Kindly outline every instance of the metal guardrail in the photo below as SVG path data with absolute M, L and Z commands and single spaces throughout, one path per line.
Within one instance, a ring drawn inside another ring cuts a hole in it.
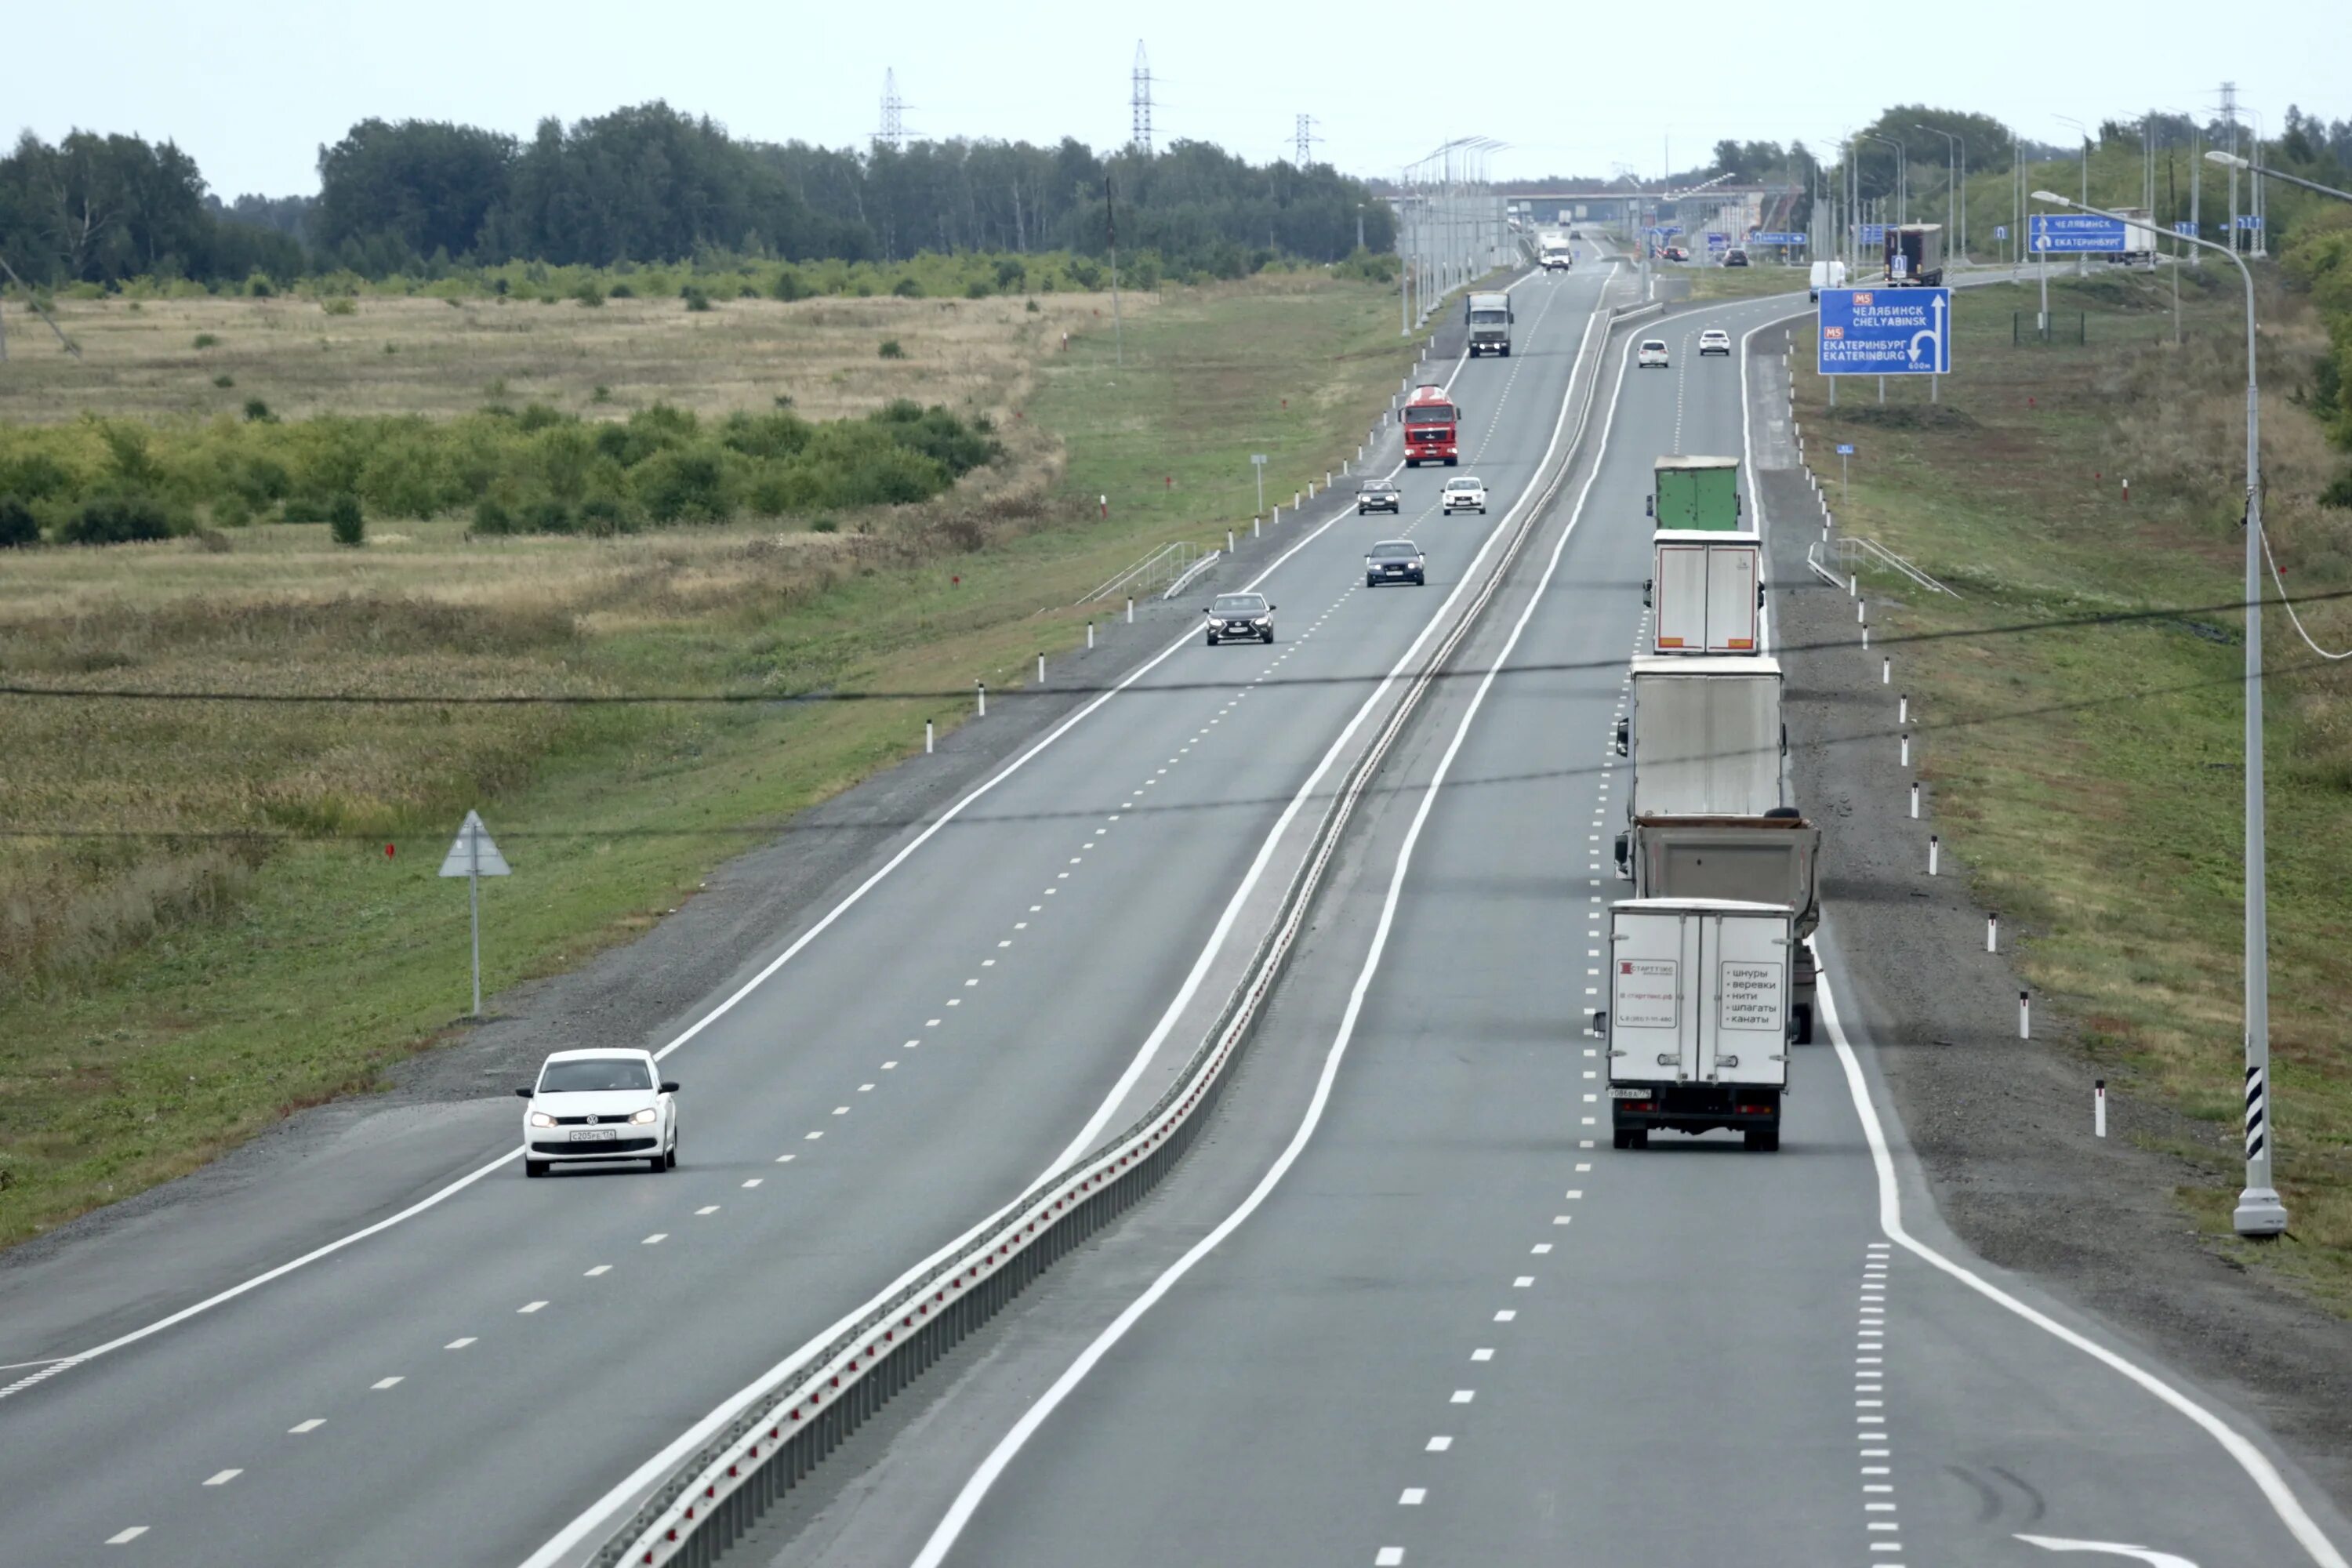
M 1163 585 L 1198 569 L 1198 563 L 1204 554 L 1214 555 L 1214 547 L 1178 540 L 1163 546 L 1074 603 L 1075 608 L 1128 594 L 1144 597 L 1161 589 Z
M 1890 568 L 1923 588 L 1958 599 L 1961 595 L 1899 554 L 1864 536 L 1840 535 L 1830 542 L 1831 551 L 1841 565 L 1850 567 L 1874 563 Z
M 1160 595 L 1162 600 L 1171 600 L 1187 588 L 1197 578 L 1213 567 L 1224 553 L 1221 550 L 1211 549 L 1180 574 Z
M 1312 897 L 1360 798 L 1441 669 L 1476 624 L 1570 473 L 1590 423 L 1610 334 L 1604 331 L 1565 459 L 1463 616 L 1423 664 L 1379 735 L 1346 775 L 1284 895 L 1277 916 L 1210 1031 L 1167 1092 L 1112 1142 L 1018 1198 L 1003 1218 L 947 1262 L 892 1297 L 759 1399 L 675 1471 L 589 1559 L 593 1568 L 635 1564 L 705 1568 L 857 1426 L 1051 1266 L 1150 1190 L 1195 1137 L 1304 923 Z

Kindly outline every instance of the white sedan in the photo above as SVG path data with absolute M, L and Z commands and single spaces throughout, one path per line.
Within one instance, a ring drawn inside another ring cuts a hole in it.
M 677 1156 L 677 1083 L 660 1080 L 658 1063 L 643 1049 L 575 1049 L 549 1055 L 534 1084 L 515 1090 L 528 1102 L 524 1121 L 525 1173 L 531 1177 L 545 1176 L 556 1163 L 646 1161 L 656 1173 L 676 1167 Z
M 1670 368 L 1668 347 L 1663 339 L 1643 340 L 1637 351 L 1636 368 Z
M 1487 492 L 1482 479 L 1473 477 L 1462 477 L 1448 480 L 1444 488 L 1442 498 L 1442 511 L 1449 515 L 1455 511 L 1474 510 L 1482 515 L 1487 511 Z
M 1731 346 L 1727 331 L 1718 328 L 1705 329 L 1700 335 L 1697 353 L 1702 356 L 1712 354 L 1731 355 Z

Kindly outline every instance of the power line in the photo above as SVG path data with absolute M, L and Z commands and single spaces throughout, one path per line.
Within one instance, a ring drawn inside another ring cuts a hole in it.
M 0 698 L 91 701 L 210 702 L 262 706 L 452 707 L 469 708 L 680 706 L 812 706 L 849 702 L 966 700 L 973 695 L 969 688 L 793 692 L 409 693 L 163 690 L 113 687 L 60 687 L 0 682 Z M 2235 598 L 2210 603 L 2091 614 L 1877 637 L 1875 643 L 1885 647 L 2034 633 L 2180 622 L 2190 616 L 2243 613 L 2245 602 Z M 1003 692 L 1003 699 L 1093 697 L 1121 689 L 1118 685 L 1056 682 Z M 1506 674 L 1557 674 L 1622 668 L 1621 656 L 1597 659 L 1514 665 Z M 1382 673 L 1271 678 L 1265 685 L 1319 688 L 1364 685 L 1387 679 Z M 1155 695 L 1228 689 L 1231 678 L 1156 684 L 1137 692 Z M 1844 638 L 1819 643 L 1783 645 L 1782 653 L 1825 651 L 1855 646 Z M 2304 606 L 2352 597 L 2352 587 L 2305 595 Z M 1484 676 L 1475 668 L 1437 672 L 1437 679 Z M 2264 596 L 2265 606 L 2285 602 Z

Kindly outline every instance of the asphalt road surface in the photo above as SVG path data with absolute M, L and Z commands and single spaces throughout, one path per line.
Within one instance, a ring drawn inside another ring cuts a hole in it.
M 1838 972 L 1834 907 L 1824 929 L 1832 1044 L 1799 1051 L 1778 1154 L 1748 1153 L 1727 1132 L 1612 1150 L 1599 1044 L 1580 1026 L 1601 994 L 1605 901 L 1622 895 L 1608 853 L 1628 781 L 1608 745 L 1642 618 L 1649 467 L 1659 453 L 1743 453 L 1742 356 L 1697 360 L 1697 331 L 1721 324 L 1738 342 L 1787 301 L 1700 307 L 1629 334 L 1668 338 L 1673 368 L 1624 374 L 1599 470 L 1580 510 L 1572 487 L 1461 661 L 1470 673 L 1425 714 L 1280 990 L 1213 1138 L 1119 1231 L 1057 1270 L 944 1388 L 757 1544 L 777 1563 L 1431 1565 L 1520 1563 L 2016 1565 L 2064 1554 L 2157 1565 L 2327 1563 L 2352 1533 L 2254 1426 L 2115 1332 L 1969 1258 L 1937 1221 L 1868 1065 L 1873 1009 Z M 1800 572 L 1810 517 L 1778 521 L 1775 578 Z M 1758 426 L 1766 462 L 1784 461 L 1785 417 Z
M 0 1301 L 0 1558 L 45 1565 L 148 1559 L 191 1564 L 520 1563 L 562 1538 L 564 1562 L 595 1541 L 642 1468 L 725 1399 L 1004 1204 L 1063 1157 L 1116 1130 L 1113 1104 L 1148 1088 L 1193 1044 L 1173 1032 L 1265 843 L 1359 710 L 1474 566 L 1550 443 L 1607 269 L 1521 283 L 1513 356 L 1444 366 L 1467 413 L 1462 467 L 1402 472 L 1402 517 L 1340 518 L 1269 569 L 1261 586 L 1278 605 L 1275 645 L 1204 647 L 1197 632 L 929 837 L 800 948 L 747 956 L 744 991 L 665 1060 L 681 1084 L 681 1167 L 671 1173 L 567 1172 L 529 1182 L 512 1159 L 520 1114 L 514 1100 L 447 1110 L 432 1166 L 404 1167 L 397 1152 L 335 1175 L 404 1198 L 429 1197 L 447 1167 L 487 1173 L 375 1235 L 101 1356 L 61 1363 L 237 1284 L 206 1261 L 231 1230 L 240 1256 L 272 1222 L 266 1194 L 178 1215 L 171 1243 L 131 1263 L 93 1254 L 84 1278 L 71 1252 L 43 1268 L 41 1300 Z M 1400 532 L 1426 547 L 1427 588 L 1365 590 L 1362 550 Z M 1491 489 L 1488 515 L 1436 516 L 1443 480 L 1475 472 Z M 288 1236 L 289 1260 L 320 1238 Z

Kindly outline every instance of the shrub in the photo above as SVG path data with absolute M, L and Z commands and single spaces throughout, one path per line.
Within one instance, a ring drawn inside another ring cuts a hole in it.
M 690 312 L 709 311 L 714 308 L 709 294 L 699 286 L 689 284 L 681 289 L 681 297 L 685 302 L 685 308 Z
M 495 497 L 486 496 L 476 502 L 470 531 L 478 534 L 504 535 L 515 531 L 514 519 L 509 509 Z
M 890 360 L 899 360 L 907 357 L 899 341 L 894 338 L 883 340 L 879 345 L 877 353 L 879 358 Z
M 728 466 L 718 448 L 699 446 L 667 449 L 656 454 L 642 465 L 636 486 L 649 518 L 659 523 L 688 521 L 715 522 L 724 521 L 734 510 Z
M 212 503 L 209 509 L 212 521 L 218 527 L 239 528 L 249 526 L 254 517 L 253 507 L 240 495 L 232 491 Z
M 336 296 L 321 300 L 321 309 L 328 316 L 347 317 L 356 314 L 356 300 L 347 296 Z
M 988 299 L 993 291 L 986 279 L 974 279 L 966 285 L 965 297 L 973 300 Z
M 244 405 L 243 415 L 246 421 L 252 423 L 277 423 L 277 418 L 266 402 L 258 398 L 249 398 Z
M 2336 477 L 2321 492 L 2318 498 L 2320 504 L 2335 508 L 2352 509 L 2352 471 Z
M 572 298 L 584 307 L 601 307 L 606 302 L 605 291 L 593 279 L 583 279 L 572 290 Z
M 1019 258 L 1007 258 L 998 261 L 995 268 L 995 277 L 998 289 L 1005 292 L 1013 292 L 1024 286 L 1026 279 L 1026 267 Z
M 518 426 L 525 432 L 535 432 L 558 425 L 576 422 L 576 417 L 546 405 L 535 402 L 527 405 L 517 417 Z
M 772 296 L 778 300 L 790 302 L 811 297 L 815 291 L 794 267 L 787 265 L 781 269 L 771 287 Z
M 245 292 L 251 298 L 273 298 L 277 290 L 272 281 L 267 275 L 257 271 L 249 276 L 245 286 Z
M 337 544 L 348 547 L 363 545 L 365 530 L 363 511 L 358 496 L 346 492 L 334 497 L 328 506 L 328 519 L 332 538 Z
M 894 296 L 904 298 L 922 298 L 925 291 L 921 284 L 910 275 L 902 277 L 894 284 L 889 292 Z
M 594 404 L 608 404 L 611 400 L 612 395 L 609 386 L 600 384 L 593 388 L 591 400 Z
M 40 526 L 32 510 L 20 500 L 12 496 L 0 498 L 0 548 L 19 548 L 37 544 L 41 538 Z
M 219 342 L 217 335 L 208 332 L 199 332 L 194 336 L 193 345 L 195 350 L 204 350 L 216 345 Z
M 636 298 L 636 292 L 633 287 L 625 282 L 614 282 L 606 292 L 608 298 L 614 299 L 626 300 Z
M 831 518 L 819 518 L 811 523 L 811 531 L 820 533 L 833 533 L 837 531 L 838 523 Z
M 37 500 L 70 492 L 75 487 L 75 475 L 58 459 L 46 452 L 31 451 L 0 464 L 0 491 L 12 498 Z
M 1040 309 L 1036 300 L 1033 298 L 1027 300 L 1025 307 L 1027 313 L 1038 313 Z
M 534 532 L 566 534 L 575 531 L 575 519 L 572 509 L 563 502 L 551 497 L 544 497 L 532 501 L 524 508 L 522 515 L 525 530 Z
M 592 497 L 581 505 L 579 515 L 582 531 L 599 537 L 606 537 L 635 531 L 635 519 L 625 503 L 614 496 Z
M 83 502 L 59 530 L 59 537 L 68 543 L 96 544 L 162 540 L 172 537 L 181 521 L 162 500 L 144 492 L 125 490 L 94 497 Z
M 217 388 L 226 389 L 233 388 L 236 384 L 233 376 L 226 373 L 215 376 L 213 381 L 213 384 Z

